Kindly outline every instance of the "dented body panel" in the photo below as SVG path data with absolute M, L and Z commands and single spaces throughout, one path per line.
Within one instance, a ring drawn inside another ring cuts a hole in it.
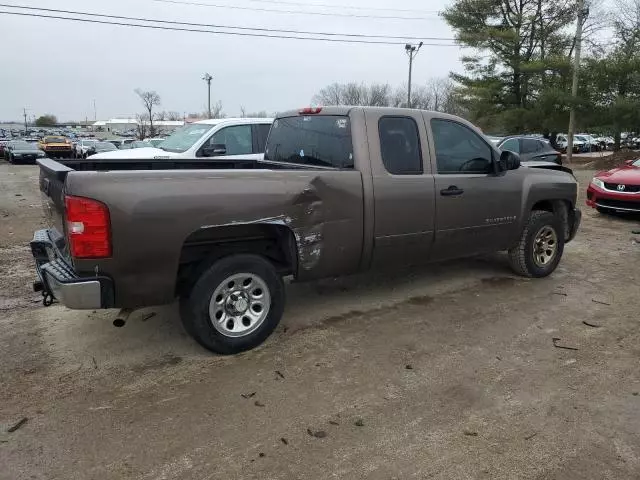
M 89 172 L 72 172 L 67 176 L 66 189 L 68 194 L 100 199 L 109 205 L 113 236 L 113 254 L 111 258 L 96 260 L 76 260 L 74 266 L 79 272 L 88 274 L 96 270 L 114 279 L 118 305 L 144 305 L 170 302 L 174 297 L 181 250 L 188 237 L 200 229 L 224 228 L 231 225 L 254 224 L 276 224 L 288 227 L 296 238 L 298 260 L 297 277 L 304 280 L 355 272 L 360 268 L 363 237 L 363 192 L 360 172 L 239 170 L 187 170 L 183 171 Z

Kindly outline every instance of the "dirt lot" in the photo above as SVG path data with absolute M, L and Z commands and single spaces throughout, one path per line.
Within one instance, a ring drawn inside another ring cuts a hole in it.
M 115 312 L 73 312 L 58 306 L 43 308 L 29 288 L 34 276 L 27 243 L 41 222 L 35 167 L 0 164 L 0 479 L 310 479 L 315 478 L 428 479 L 636 479 L 640 477 L 640 329 L 638 322 L 639 245 L 631 238 L 639 220 L 603 217 L 587 209 L 579 237 L 567 247 L 562 265 L 551 278 L 533 281 L 513 277 L 502 254 L 434 266 L 427 270 L 371 275 L 288 287 L 289 308 L 276 334 L 262 348 L 234 357 L 216 357 L 198 347 L 183 331 L 174 306 L 136 312 L 122 330 L 111 325 Z M 583 191 L 592 172 L 580 171 Z M 12 433 L 6 431 L 24 417 L 28 420 Z

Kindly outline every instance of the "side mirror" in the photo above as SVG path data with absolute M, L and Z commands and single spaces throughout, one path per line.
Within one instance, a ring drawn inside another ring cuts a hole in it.
M 203 147 L 202 152 L 203 156 L 207 157 L 211 157 L 215 156 L 224 155 L 226 154 L 226 144 L 214 144 Z
M 499 163 L 500 170 L 502 171 L 515 170 L 519 168 L 521 163 L 519 154 L 506 150 L 501 152 Z
M 624 163 L 627 165 L 632 165 L 636 160 L 629 159 L 631 160 L 626 160 Z

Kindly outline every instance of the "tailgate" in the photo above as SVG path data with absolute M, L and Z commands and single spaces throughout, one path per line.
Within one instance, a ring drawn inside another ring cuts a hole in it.
M 64 185 L 67 174 L 74 170 L 51 159 L 39 159 L 38 163 L 40 167 L 39 187 L 41 194 L 43 208 L 46 221 L 49 228 L 56 231 L 56 239 L 52 238 L 57 246 L 64 256 L 68 256 L 65 242 L 64 215 Z

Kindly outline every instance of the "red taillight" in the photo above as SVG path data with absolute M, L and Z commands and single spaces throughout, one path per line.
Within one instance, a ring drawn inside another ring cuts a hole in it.
M 103 203 L 83 197 L 65 196 L 65 203 L 67 227 L 67 235 L 69 242 L 71 255 L 76 258 L 103 258 L 111 256 L 110 229 L 109 210 Z
M 299 114 L 317 114 L 321 112 L 322 111 L 322 107 L 307 107 L 299 110 Z

